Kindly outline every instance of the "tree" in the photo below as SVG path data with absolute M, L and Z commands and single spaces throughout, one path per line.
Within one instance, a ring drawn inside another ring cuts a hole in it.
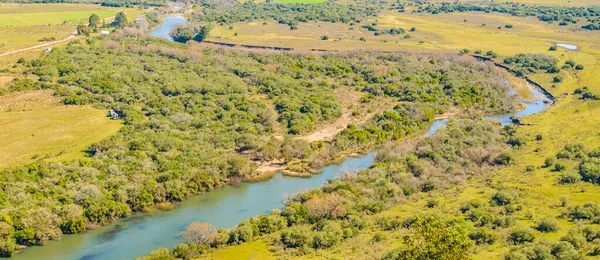
M 89 18 L 89 22 L 88 27 L 92 28 L 94 32 L 96 32 L 98 27 L 98 24 L 100 20 L 99 16 L 95 14 L 92 14 Z
M 78 35 L 82 35 L 89 36 L 91 31 L 90 28 L 90 27 L 83 25 L 78 25 L 77 28 L 77 33 Z
M 112 26 L 119 28 L 121 28 L 125 27 L 128 23 L 128 21 L 125 13 L 124 12 L 120 12 L 115 16 L 115 20 L 112 22 Z
M 197 35 L 193 38 L 195 41 L 202 42 L 207 38 L 209 37 L 209 34 L 210 32 L 213 28 L 212 24 L 207 24 L 203 26 L 202 26 L 199 31 Z
M 404 237 L 405 246 L 396 249 L 387 254 L 383 259 L 389 260 L 412 259 L 465 259 L 467 251 L 473 246 L 473 242 L 469 239 L 466 233 L 461 227 L 455 226 L 447 226 L 442 222 L 430 216 L 425 218 L 419 217 L 410 225 L 416 233 Z
M 204 245 L 208 245 L 212 243 L 216 238 L 217 230 L 211 223 L 207 222 L 192 222 L 186 229 L 178 235 L 183 239 L 189 244 Z

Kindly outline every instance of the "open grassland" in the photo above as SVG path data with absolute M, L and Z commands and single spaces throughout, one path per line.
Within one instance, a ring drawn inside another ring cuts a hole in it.
M 326 2 L 326 0 L 277 0 L 274 2 L 279 3 L 299 3 L 308 4 L 317 3 Z
M 59 40 L 66 38 L 76 31 L 77 24 L 87 24 L 87 20 L 92 14 L 96 14 L 102 19 L 113 17 L 118 11 L 125 11 L 128 16 L 129 20 L 133 20 L 144 11 L 137 9 L 117 8 L 103 7 L 99 5 L 69 4 L 5 4 L 0 6 L 0 49 L 0 53 L 4 53 L 10 51 L 45 43 L 46 42 L 40 40 L 45 38 Z
M 513 2 L 526 4 L 545 5 L 568 6 L 588 6 L 597 5 L 600 3 L 596 0 L 512 0 L 509 2 Z M 489 0 L 482 0 L 484 1 L 476 0 L 459 0 L 459 2 L 464 3 L 487 3 L 492 2 Z
M 114 8 L 102 7 L 98 5 L 64 4 L 25 4 L 17 6 L 5 5 L 0 6 L 0 26 L 19 26 L 42 25 L 56 25 L 65 22 L 77 22 L 88 19 L 90 15 L 94 13 L 98 15 L 101 19 L 113 16 L 123 8 Z
M 52 26 L 37 25 L 33 26 L 5 27 L 0 27 L 0 33 L 3 37 L 0 40 L 0 53 L 2 53 L 17 49 L 25 48 L 31 46 L 46 43 L 39 40 L 45 38 L 51 38 L 53 37 L 58 40 L 63 39 L 73 34 L 76 30 L 76 25 L 64 25 Z
M 117 132 L 121 127 L 120 121 L 113 121 L 107 118 L 104 111 L 85 106 L 67 106 L 59 105 L 59 99 L 52 96 L 48 91 L 36 91 L 4 96 L 0 97 L 0 169 L 18 163 L 25 163 L 37 159 L 66 160 L 80 158 L 84 155 L 83 151 L 93 143 L 98 142 Z
M 210 254 L 203 255 L 200 259 L 212 260 L 227 259 L 258 259 L 265 260 L 278 259 L 269 252 L 268 245 L 265 241 L 256 241 L 251 243 L 247 243 L 232 247 Z

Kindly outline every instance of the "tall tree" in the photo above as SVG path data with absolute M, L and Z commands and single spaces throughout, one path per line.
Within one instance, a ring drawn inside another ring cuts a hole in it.
M 89 18 L 89 25 L 88 25 L 95 33 L 97 30 L 98 26 L 97 26 L 100 20 L 99 16 L 95 14 L 92 14 Z
M 432 259 L 458 260 L 467 258 L 467 251 L 472 247 L 473 243 L 467 236 L 464 230 L 457 226 L 447 226 L 442 222 L 432 217 L 418 217 L 411 225 L 415 232 L 414 234 L 404 237 L 404 246 L 394 250 L 389 253 L 382 259 L 387 260 Z
M 125 13 L 123 12 L 119 12 L 115 17 L 115 19 L 112 24 L 115 27 L 121 28 L 126 26 L 128 23 L 128 21 Z

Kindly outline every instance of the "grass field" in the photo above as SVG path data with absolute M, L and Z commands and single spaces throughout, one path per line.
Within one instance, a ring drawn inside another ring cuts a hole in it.
M 547 5 L 573 6 L 587 6 L 596 5 L 600 4 L 597 0 L 511 0 L 510 2 L 522 3 L 526 4 Z M 477 0 L 459 0 L 459 2 L 466 3 L 488 3 L 492 1 L 486 0 L 481 1 Z
M 0 53 L 2 53 L 43 43 L 39 39 L 46 38 L 54 38 L 57 40 L 64 39 L 75 32 L 77 24 L 82 23 L 86 24 L 89 17 L 95 13 L 102 19 L 114 16 L 118 11 L 125 11 L 130 21 L 133 20 L 144 11 L 136 8 L 117 8 L 103 7 L 99 5 L 69 4 L 5 4 L 0 6 L 0 48 Z
M 325 2 L 328 0 L 275 0 L 276 3 L 300 3 L 307 4 L 318 3 Z
M 106 117 L 106 111 L 84 106 L 67 106 L 59 105 L 59 100 L 46 91 L 38 91 L 0 97 L 0 168 L 19 163 L 26 163 L 37 159 L 66 160 L 82 158 L 84 154 L 83 150 L 93 143 L 98 142 L 117 132 L 121 127 L 120 121 L 113 121 Z

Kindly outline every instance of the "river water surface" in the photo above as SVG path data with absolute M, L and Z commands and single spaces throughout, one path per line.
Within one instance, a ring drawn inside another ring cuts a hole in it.
M 342 175 L 365 169 L 372 165 L 375 153 L 370 153 L 361 157 L 355 158 L 349 158 L 339 165 L 332 165 L 324 168 L 322 173 L 307 178 L 287 177 L 280 174 L 266 181 L 252 184 L 244 183 L 238 185 L 226 187 L 195 196 L 177 205 L 175 210 L 167 212 L 139 213 L 127 218 L 119 220 L 113 224 L 75 235 L 64 235 L 60 241 L 51 241 L 45 246 L 28 248 L 13 258 L 18 259 L 132 259 L 139 256 L 147 255 L 150 251 L 162 247 L 170 248 L 182 242 L 177 235 L 193 221 L 209 222 L 218 227 L 230 228 L 247 219 L 265 213 L 270 213 L 272 209 L 283 208 L 283 200 L 287 193 L 291 195 L 304 190 L 320 187 L 328 181 Z
M 161 25 L 160 27 L 155 29 L 148 32 L 149 35 L 166 39 L 172 41 L 173 41 L 173 39 L 169 34 L 171 30 L 177 26 L 185 24 L 187 22 L 185 18 L 180 16 L 162 16 L 165 20 Z

